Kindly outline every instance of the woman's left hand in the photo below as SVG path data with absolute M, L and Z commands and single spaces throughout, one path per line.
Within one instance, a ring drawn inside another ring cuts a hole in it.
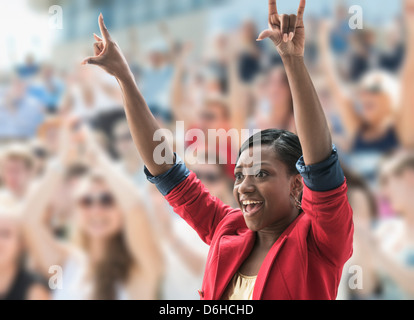
M 289 15 L 283 14 L 278 14 L 276 0 L 269 0 L 269 28 L 263 31 L 259 36 L 257 40 L 260 41 L 269 38 L 273 41 L 279 53 L 282 57 L 291 56 L 304 56 L 305 42 L 305 30 L 303 20 L 306 2 L 306 0 L 301 0 L 300 3 L 297 16 L 293 14 Z

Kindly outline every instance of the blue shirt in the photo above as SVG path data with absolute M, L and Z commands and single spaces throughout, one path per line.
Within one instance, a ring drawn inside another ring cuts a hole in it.
M 43 123 L 45 116 L 44 111 L 38 103 L 32 99 L 28 98 L 22 98 L 19 100 L 14 102 L 14 106 L 10 108 L 0 103 L 0 139 L 22 139 L 31 138 L 35 136 L 39 127 Z
M 30 86 L 27 93 L 36 99 L 43 105 L 47 107 L 50 111 L 54 111 L 57 109 L 61 99 L 64 93 L 64 85 L 60 80 L 56 79 L 51 79 L 48 84 L 45 84 Z

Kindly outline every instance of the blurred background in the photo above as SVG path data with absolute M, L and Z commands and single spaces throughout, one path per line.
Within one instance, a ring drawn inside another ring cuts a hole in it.
M 124 52 L 148 105 L 162 126 L 175 133 L 176 121 L 184 121 L 185 129 L 251 129 L 279 128 L 296 132 L 289 84 L 279 56 L 270 41 L 256 42 L 257 35 L 267 27 L 267 1 L 231 0 L 17 0 L 0 3 L 0 162 L 0 299 L 26 300 L 31 299 L 198 299 L 208 248 L 184 222 L 177 218 L 143 173 L 143 164 L 130 136 L 122 106 L 122 96 L 116 80 L 94 66 L 82 67 L 80 61 L 93 54 L 93 32 L 99 34 L 97 18 L 102 11 L 109 30 Z M 344 269 L 338 300 L 414 299 L 414 61 L 414 1 L 356 0 L 352 1 L 308 0 L 305 18 L 307 38 L 305 59 L 325 110 L 349 185 L 349 196 L 355 220 L 354 255 Z M 232 195 L 234 164 L 199 164 L 189 166 L 213 194 L 229 205 L 235 206 Z M 351 5 L 359 5 L 363 11 L 363 29 L 353 30 L 349 25 Z M 278 1 L 279 12 L 295 14 L 300 1 Z M 218 144 L 227 156 L 237 154 L 237 148 Z

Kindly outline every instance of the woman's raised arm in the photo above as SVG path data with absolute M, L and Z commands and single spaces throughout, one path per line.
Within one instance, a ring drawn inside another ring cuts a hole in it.
M 305 36 L 305 31 L 303 19 L 306 1 L 301 0 L 297 15 L 290 15 L 278 14 L 276 4 L 276 0 L 269 0 L 269 28 L 260 34 L 258 40 L 269 38 L 273 41 L 283 61 L 285 67 L 292 93 L 293 99 L 295 119 L 298 135 L 302 145 L 304 158 L 306 165 L 311 165 L 319 163 L 329 158 L 332 152 L 332 140 L 327 121 L 315 89 L 304 62 Z
M 96 41 L 94 45 L 94 56 L 85 59 L 82 64 L 93 64 L 100 67 L 110 74 L 116 77 L 122 90 L 125 110 L 132 136 L 136 146 L 140 153 L 148 169 L 153 176 L 158 176 L 166 172 L 173 167 L 174 159 L 173 151 L 168 147 L 165 151 L 164 158 L 170 160 L 169 163 L 159 164 L 154 157 L 154 151 L 160 142 L 154 141 L 154 134 L 160 127 L 147 105 L 137 86 L 133 75 L 124 56 L 116 42 L 112 39 L 104 23 L 102 13 L 99 17 L 99 22 L 102 38 L 94 35 Z

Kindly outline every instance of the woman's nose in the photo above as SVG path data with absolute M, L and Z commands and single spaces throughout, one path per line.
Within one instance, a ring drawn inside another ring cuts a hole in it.
M 252 180 L 253 180 L 251 176 L 246 176 L 246 177 L 243 181 L 239 186 L 239 191 L 238 189 L 239 194 L 242 194 L 251 193 L 255 191 L 255 186 Z

